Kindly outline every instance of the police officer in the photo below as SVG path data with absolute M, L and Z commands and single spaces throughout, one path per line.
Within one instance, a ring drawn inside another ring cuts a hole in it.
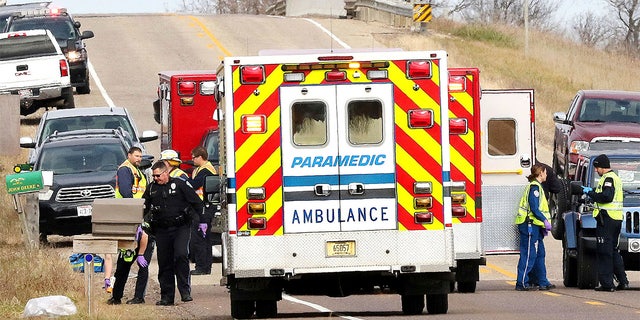
M 195 264 L 195 270 L 190 271 L 192 275 L 202 275 L 211 273 L 211 266 L 213 262 L 212 248 L 213 240 L 213 236 L 211 232 L 211 224 L 216 207 L 210 205 L 205 202 L 205 207 L 204 216 L 206 223 L 195 225 L 192 228 L 191 250 L 194 256 Z M 217 174 L 216 170 L 212 164 L 208 160 L 208 152 L 204 147 L 198 146 L 192 150 L 192 157 L 195 169 L 192 173 L 192 185 L 200 199 L 204 201 L 204 183 L 207 176 L 213 175 Z
M 165 161 L 170 167 L 169 173 L 170 177 L 179 178 L 184 179 L 182 180 L 188 181 L 189 177 L 187 173 L 180 169 L 179 166 L 182 162 L 179 157 L 179 155 L 176 151 L 171 149 L 168 149 L 161 152 L 160 160 Z
M 597 245 L 598 271 L 598 280 L 600 285 L 595 288 L 596 291 L 605 291 L 612 292 L 616 290 L 624 290 L 629 288 L 628 280 L 624 268 L 624 264 L 618 249 L 618 243 L 620 230 L 623 217 L 623 197 L 622 182 L 615 172 L 611 170 L 609 158 L 605 154 L 601 154 L 594 159 L 593 165 L 600 178 L 595 190 L 589 187 L 583 187 L 583 192 L 593 200 L 595 204 L 593 216 L 597 221 L 596 233 Z M 615 275 L 619 282 L 618 286 L 614 288 L 613 276 Z
M 547 172 L 543 165 L 539 163 L 531 167 L 531 174 L 527 177 L 529 184 L 525 189 L 521 199 L 515 223 L 518 227 L 520 238 L 520 256 L 517 268 L 517 273 L 516 290 L 520 291 L 543 290 L 548 290 L 556 287 L 548 281 L 546 274 L 545 258 L 546 254 L 543 238 L 551 229 L 550 216 L 547 199 L 541 184 L 547 179 Z M 534 280 L 539 285 L 535 287 Z
M 155 241 L 153 237 L 149 237 L 141 228 L 138 228 L 136 235 L 137 248 L 133 251 L 119 251 L 118 256 L 115 277 L 115 282 L 113 285 L 112 297 L 106 302 L 109 304 L 120 304 L 131 266 L 135 260 L 139 266 L 135 289 L 134 298 L 127 301 L 127 304 L 139 304 L 145 302 L 144 297 L 146 290 L 148 279 L 148 261 L 150 261 L 153 253 Z M 145 175 L 140 171 L 139 167 L 142 160 L 142 152 L 140 148 L 133 146 L 128 151 L 127 158 L 119 167 L 116 174 L 115 198 L 142 198 L 147 186 L 147 181 Z M 107 260 L 109 265 L 106 272 L 108 276 L 111 272 L 111 256 Z
M 192 301 L 190 283 L 190 268 L 188 258 L 188 252 L 190 237 L 190 227 L 193 220 L 203 223 L 205 222 L 202 216 L 203 206 L 202 202 L 188 182 L 168 176 L 170 169 L 164 161 L 157 161 L 152 167 L 154 182 L 149 185 L 143 196 L 145 200 L 145 214 L 152 217 L 150 223 L 155 234 L 157 246 L 158 264 L 159 269 L 158 276 L 161 292 L 161 299 L 155 304 L 165 306 L 174 304 L 176 281 L 182 302 Z

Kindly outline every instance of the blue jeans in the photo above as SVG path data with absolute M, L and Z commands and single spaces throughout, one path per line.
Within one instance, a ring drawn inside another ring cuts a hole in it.
M 545 261 L 546 252 L 543 240 L 544 236 L 542 232 L 544 228 L 536 225 L 531 225 L 531 233 L 526 222 L 518 226 L 520 238 L 520 255 L 517 270 L 516 288 L 522 288 L 527 287 L 532 285 L 547 286 L 551 284 L 547 279 Z

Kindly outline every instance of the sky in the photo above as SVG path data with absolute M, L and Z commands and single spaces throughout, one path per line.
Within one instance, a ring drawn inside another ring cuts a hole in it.
M 175 12 L 180 6 L 182 0 L 53 0 L 53 4 L 58 7 L 66 8 L 73 14 L 96 13 L 156 13 Z M 6 4 L 14 4 L 32 2 L 39 2 L 32 0 L 8 0 Z

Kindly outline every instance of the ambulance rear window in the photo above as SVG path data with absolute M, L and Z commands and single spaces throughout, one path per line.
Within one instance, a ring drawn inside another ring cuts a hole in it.
M 300 146 L 313 146 L 324 145 L 327 141 L 327 105 L 321 101 L 305 101 L 303 102 L 297 102 L 292 105 L 292 124 L 293 128 L 292 132 L 294 144 Z
M 493 119 L 488 121 L 488 153 L 493 156 L 510 155 L 514 155 L 516 152 L 516 124 L 514 119 Z
M 382 142 L 383 135 L 382 128 L 382 103 L 377 100 L 363 100 L 359 101 L 350 101 L 347 107 L 348 113 L 348 131 L 349 142 L 355 145 L 368 144 L 378 144 Z

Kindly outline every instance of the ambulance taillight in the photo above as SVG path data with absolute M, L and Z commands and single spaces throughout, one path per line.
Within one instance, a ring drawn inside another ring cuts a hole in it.
M 266 229 L 266 219 L 264 218 L 249 218 L 248 221 L 248 228 L 254 230 L 259 230 Z
M 251 66 L 242 66 L 240 69 L 240 79 L 242 84 L 263 84 L 265 80 L 265 73 L 264 66 L 260 65 L 255 65 Z
M 415 223 L 420 224 L 429 224 L 433 222 L 433 213 L 430 211 L 417 211 L 420 210 L 428 210 L 432 208 L 433 202 L 433 198 L 431 194 L 432 190 L 432 182 L 426 181 L 420 181 L 414 183 L 414 194 L 416 195 L 414 199 L 414 208 L 417 212 L 414 213 Z
M 467 133 L 468 131 L 468 126 L 467 119 L 463 118 L 453 118 L 449 119 L 449 133 L 452 135 L 463 135 Z
M 452 212 L 452 216 L 455 218 L 461 218 L 466 216 L 466 209 L 464 206 L 466 203 L 467 196 L 466 193 L 466 183 L 463 181 L 452 181 L 450 189 L 451 190 Z
M 433 125 L 433 111 L 429 109 L 416 109 L 412 110 L 409 110 L 408 117 L 409 115 L 409 126 L 412 128 L 431 128 Z
M 178 95 L 183 96 L 194 96 L 196 92 L 196 83 L 192 81 L 182 81 L 184 82 L 179 82 L 177 86 L 178 88 Z
M 329 71 L 325 73 L 325 80 L 330 82 L 333 81 L 342 81 L 346 80 L 347 76 L 345 71 L 341 71 L 335 70 L 333 71 Z
M 409 79 L 426 79 L 431 78 L 431 61 L 427 60 L 416 60 L 412 61 L 407 61 L 407 75 Z
M 241 129 L 243 133 L 266 133 L 266 115 L 243 115 L 241 118 Z

